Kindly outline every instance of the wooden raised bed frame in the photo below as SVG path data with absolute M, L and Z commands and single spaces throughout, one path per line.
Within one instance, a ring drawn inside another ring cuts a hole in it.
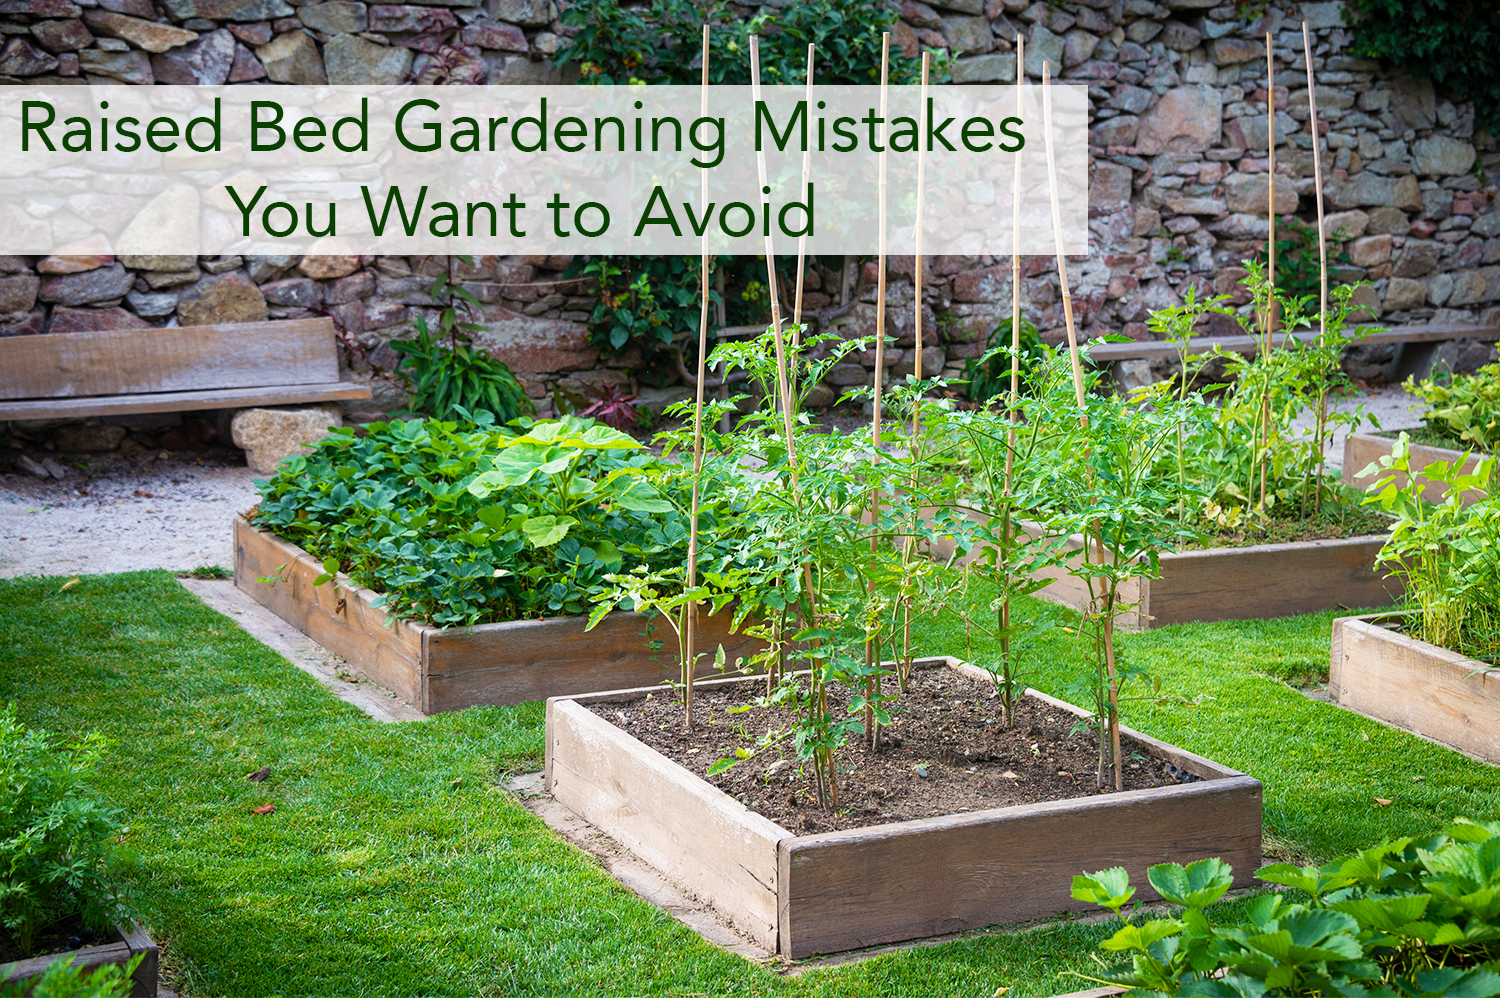
M 1389 725 L 1402 728 L 1485 761 L 1500 764 L 1500 669 L 1381 626 L 1373 616 L 1337 618 L 1332 626 L 1329 691 L 1342 706 Z
M 546 786 L 555 798 L 690 892 L 710 902 L 721 915 L 762 946 L 794 959 L 1090 909 L 1070 896 L 1073 875 L 1123 864 L 1145 900 L 1154 897 L 1144 875 L 1149 865 L 1219 856 L 1235 866 L 1236 886 L 1249 886 L 1261 860 L 1261 784 L 1255 779 L 1128 729 L 1124 732 L 1202 780 L 1181 785 L 979 811 L 819 834 L 796 835 L 744 805 L 590 711 L 585 704 L 632 700 L 653 690 L 641 689 L 548 699 L 546 729 Z M 988 674 L 949 658 L 918 661 L 918 668 L 948 666 L 989 683 Z M 1032 695 L 1081 716 L 1079 709 L 1032 691 Z M 704 687 L 749 680 L 710 680 Z
M 1405 590 L 1399 578 L 1380 576 L 1374 562 L 1386 539 L 1382 534 L 1357 537 L 1161 553 L 1159 579 L 1138 579 L 1121 587 L 1120 599 L 1134 608 L 1116 620 L 1119 630 L 1138 631 L 1177 623 L 1272 618 L 1340 608 L 1375 608 L 1392 605 Z M 1081 611 L 1089 604 L 1085 582 L 1058 568 L 1040 573 L 1054 581 L 1036 593 L 1036 597 Z M 941 560 L 953 556 L 953 541 L 944 539 L 933 545 L 930 553 Z M 1070 565 L 1080 562 L 1083 538 L 1077 534 L 1069 539 Z M 1027 522 L 1024 527 L 1035 535 L 1041 527 Z M 959 565 L 978 556 L 977 551 L 959 560 Z
M 1379 479 L 1376 473 L 1361 478 L 1358 473 L 1393 451 L 1396 438 L 1372 434 L 1357 433 L 1347 436 L 1344 443 L 1342 481 L 1357 489 L 1366 490 Z M 1457 450 L 1412 443 L 1410 447 L 1410 467 L 1421 469 L 1437 461 L 1457 462 L 1463 459 L 1465 452 Z M 1423 482 L 1423 498 L 1432 503 L 1445 502 L 1445 485 L 1429 480 L 1419 474 L 1418 478 Z M 1475 451 L 1463 466 L 1463 473 L 1472 473 L 1487 454 Z M 1470 490 L 1464 494 L 1463 502 L 1467 506 L 1478 499 L 1477 494 Z M 1405 488 L 1408 481 L 1406 474 L 1398 474 L 1396 480 L 1397 488 Z
M 44 973 L 51 964 L 70 958 L 78 968 L 89 970 L 111 964 L 123 966 L 138 954 L 143 957 L 132 977 L 132 998 L 155 998 L 158 993 L 159 971 L 159 948 L 139 924 L 133 922 L 128 925 L 117 925 L 116 930 L 121 938 L 117 941 L 66 952 L 39 956 L 0 965 L 0 985 L 10 985 Z
M 235 585 L 322 646 L 340 655 L 375 682 L 428 715 L 480 704 L 508 704 L 627 686 L 650 685 L 677 678 L 676 652 L 670 627 L 662 622 L 657 633 L 669 646 L 654 658 L 647 648 L 647 621 L 643 615 L 616 611 L 588 632 L 585 617 L 565 617 L 443 628 L 393 618 L 370 604 L 379 594 L 354 585 L 343 574 L 319 587 L 312 583 L 323 571 L 319 561 L 300 548 L 237 517 L 234 522 Z M 760 645 L 753 639 L 729 632 L 727 614 L 700 617 L 699 649 L 712 650 L 722 642 L 728 662 L 753 653 Z M 717 675 L 707 663 L 699 672 Z M 278 577 L 274 586 L 257 580 Z

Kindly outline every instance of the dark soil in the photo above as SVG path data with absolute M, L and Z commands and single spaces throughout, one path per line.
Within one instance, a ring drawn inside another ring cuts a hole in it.
M 0 964 L 36 957 L 77 950 L 86 947 L 100 945 L 119 940 L 119 935 L 115 931 L 97 932 L 86 927 L 79 915 L 73 915 L 38 931 L 33 938 L 31 952 L 24 954 L 9 933 L 0 932 Z
M 856 736 L 835 754 L 840 807 L 826 812 L 818 807 L 816 782 L 811 763 L 798 764 L 789 738 L 709 779 L 707 769 L 772 728 L 789 729 L 795 720 L 789 709 L 766 708 L 731 714 L 728 708 L 746 705 L 765 690 L 761 682 L 702 688 L 695 694 L 695 732 L 683 732 L 680 696 L 666 690 L 629 703 L 595 703 L 589 709 L 790 831 L 808 833 L 860 827 L 1030 803 L 1097 795 L 1097 739 L 1089 732 L 1072 733 L 1077 717 L 1027 696 L 1018 706 L 1015 727 L 1004 730 L 1000 703 L 989 685 L 943 668 L 915 672 L 909 692 L 887 706 L 893 724 L 883 732 L 881 751 L 871 755 Z M 1180 782 L 1143 746 L 1127 738 L 1123 747 L 1126 790 L 1165 786 Z M 846 691 L 829 687 L 830 712 L 843 716 Z
M 1393 519 L 1376 507 L 1361 506 L 1358 493 L 1339 487 L 1324 494 L 1323 509 L 1320 515 L 1285 519 L 1275 517 L 1256 529 L 1230 530 L 1226 529 L 1213 533 L 1206 533 L 1200 542 L 1183 544 L 1178 550 L 1204 550 L 1220 548 L 1237 548 L 1265 544 L 1291 543 L 1325 539 L 1340 539 L 1389 533 Z

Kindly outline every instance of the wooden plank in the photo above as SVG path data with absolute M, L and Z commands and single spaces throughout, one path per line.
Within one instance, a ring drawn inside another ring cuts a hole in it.
M 171 412 L 297 404 L 327 401 L 370 399 L 370 387 L 350 383 L 332 382 L 327 384 L 222 389 L 158 394 L 120 395 L 52 400 L 0 401 L 0 420 L 56 418 L 77 418 L 150 412 Z
M 1161 578 L 1151 583 L 1151 627 L 1182 622 L 1269 618 L 1346 607 L 1354 608 L 1387 606 L 1397 601 L 1404 589 L 1399 579 L 1383 577 L 1374 567 L 1375 557 L 1386 539 L 1382 536 L 1358 537 L 1192 551 L 1165 554 L 1160 558 Z
M 547 701 L 546 786 L 554 797 L 691 893 L 710 900 L 716 911 L 766 949 L 775 949 L 777 937 L 777 844 L 791 834 L 568 698 L 552 698 Z
M 1339 660 L 1330 668 L 1330 688 L 1341 705 L 1389 725 L 1400 727 L 1491 763 L 1500 763 L 1500 670 L 1454 652 L 1388 629 L 1368 619 L 1342 618 L 1335 622 L 1334 643 Z
M 387 614 L 368 605 L 378 594 L 349 584 L 344 576 L 316 588 L 311 583 L 323 572 L 320 563 L 306 552 L 236 517 L 234 523 L 235 585 L 327 649 L 343 657 L 372 680 L 422 710 L 421 655 L 425 626 L 397 619 L 387 628 Z M 257 580 L 276 576 L 281 580 L 270 586 Z
M 1217 855 L 1235 867 L 1235 886 L 1249 886 L 1261 860 L 1261 785 L 1251 777 L 1239 776 L 1180 785 L 941 817 L 785 839 L 778 846 L 781 953 L 791 959 L 1092 909 L 1070 895 L 1074 874 L 1124 865 L 1143 900 L 1156 898 L 1145 877 L 1147 867 L 1160 862 L 1188 862 Z
M 678 679 L 677 646 L 671 627 L 661 620 L 652 635 L 650 622 L 640 613 L 615 612 L 589 632 L 584 617 L 569 617 L 487 624 L 469 628 L 431 629 L 424 633 L 424 712 L 435 713 L 481 704 L 512 704 L 549 697 L 648 686 Z M 722 642 L 728 665 L 761 649 L 765 643 L 730 631 L 730 613 L 701 616 L 698 648 L 711 654 Z M 711 657 L 697 667 L 697 676 L 718 676 Z M 659 652 L 652 652 L 646 643 L 653 638 L 667 642 Z
M 1463 338 L 1487 340 L 1500 339 L 1500 326 L 1439 325 L 1398 327 L 1370 334 L 1362 341 L 1369 344 L 1392 343 L 1427 343 Z M 1178 357 L 1176 345 L 1163 341 L 1135 341 L 1128 343 L 1102 343 L 1092 347 L 1089 357 L 1097 363 L 1105 363 L 1128 359 L 1153 359 Z M 1227 351 L 1250 355 L 1258 352 L 1261 337 L 1239 336 L 1193 338 L 1189 346 L 1190 353 L 1209 353 L 1217 345 Z M 1303 342 L 1315 338 L 1316 333 L 1300 332 L 1291 334 Z M 1285 334 L 1274 334 L 1273 348 L 1285 343 Z
M 117 926 L 117 930 L 129 948 L 132 956 L 141 956 L 141 961 L 133 975 L 132 998 L 156 998 L 158 993 L 159 971 L 159 948 L 140 924 L 132 921 L 129 925 Z
M 1365 491 L 1381 478 L 1378 472 L 1363 477 L 1358 473 L 1392 451 L 1396 442 L 1395 438 L 1357 432 L 1346 437 L 1344 445 L 1342 480 L 1352 487 Z M 1439 461 L 1458 462 L 1465 457 L 1464 451 L 1412 443 L 1410 447 L 1410 466 L 1420 469 Z M 1428 502 L 1441 503 L 1445 501 L 1445 486 L 1418 474 L 1423 496 Z M 1464 473 L 1472 473 L 1487 455 L 1482 452 L 1473 452 L 1463 466 Z M 1463 494 L 1462 502 L 1468 506 L 1481 498 L 1482 493 L 1470 489 Z M 1397 473 L 1396 480 L 1398 488 L 1406 488 L 1408 475 Z
M 0 984 L 12 984 L 42 974 L 53 963 L 71 957 L 75 966 L 87 971 L 111 964 L 125 965 L 132 955 L 130 947 L 122 941 L 96 946 L 84 947 L 74 951 L 35 957 L 0 965 Z M 144 993 L 134 990 L 131 994 Z M 154 988 L 149 994 L 156 994 Z
M 338 381 L 338 361 L 332 319 L 324 318 L 182 327 L 80 332 L 0 338 L 0 399 L 29 399 L 155 393 L 242 387 L 331 383 Z

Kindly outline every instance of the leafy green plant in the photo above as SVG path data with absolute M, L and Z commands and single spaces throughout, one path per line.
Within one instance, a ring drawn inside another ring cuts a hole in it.
M 696 335 L 698 330 L 699 270 L 701 263 L 698 257 L 660 256 L 652 257 L 601 257 L 579 258 L 571 269 L 596 278 L 599 299 L 591 315 L 590 344 L 611 354 L 617 354 L 633 343 L 648 351 L 671 346 L 678 335 Z
M 1500 364 L 1490 364 L 1467 376 L 1441 374 L 1419 382 L 1410 377 L 1404 386 L 1407 391 L 1423 399 L 1429 407 L 1424 417 L 1430 427 L 1460 443 L 1488 451 L 1500 450 Z
M 1279 219 L 1276 244 L 1277 282 L 1280 290 L 1293 295 L 1316 295 L 1320 293 L 1321 279 L 1318 232 L 1316 226 L 1304 223 L 1292 216 Z M 1345 248 L 1346 239 L 1342 230 L 1338 229 L 1327 239 L 1330 255 L 1330 264 L 1350 263 L 1351 259 Z M 1330 273 L 1330 288 L 1338 286 L 1336 278 Z
M 76 914 L 90 927 L 102 931 L 129 914 L 118 898 L 120 889 L 114 868 L 119 859 L 116 843 L 121 824 L 117 814 L 90 798 L 86 783 L 107 745 L 96 732 L 66 746 L 42 730 L 27 730 L 17 719 L 14 704 L 0 709 L 0 926 L 10 933 L 23 953 L 30 953 L 38 930 Z
M 1276 863 L 1259 869 L 1257 879 L 1294 890 L 1305 902 L 1274 892 L 1251 900 L 1244 920 L 1215 925 L 1203 910 L 1222 897 L 1233 884 L 1232 869 L 1220 859 L 1205 859 L 1187 865 L 1159 864 L 1148 869 L 1148 880 L 1165 902 L 1183 910 L 1178 916 L 1135 920 L 1140 904 L 1125 912 L 1135 892 L 1123 867 L 1073 878 L 1073 897 L 1112 910 L 1123 925 L 1102 947 L 1127 958 L 1087 979 L 1137 989 L 1128 993 L 1209 998 L 1270 998 L 1277 996 L 1382 995 L 1403 998 L 1500 996 L 1500 824 L 1459 818 L 1438 835 L 1389 840 L 1318 867 Z
M 105 964 L 86 971 L 70 958 L 52 963 L 43 973 L 8 986 L 0 986 L 0 998 L 129 998 L 133 991 L 134 983 L 131 977 L 143 959 L 144 955 L 137 955 L 124 964 Z
M 802 83 L 805 78 L 807 44 L 818 46 L 817 81 L 826 84 L 878 84 L 882 33 L 897 23 L 895 11 L 868 0 L 820 0 L 778 8 L 766 7 L 745 21 L 735 16 L 723 0 L 655 0 L 648 9 L 627 6 L 612 0 L 584 0 L 563 12 L 563 23 L 580 30 L 554 57 L 559 63 L 578 62 L 584 83 L 616 85 L 631 83 L 698 85 L 702 71 L 694 67 L 701 45 L 701 25 L 711 23 L 710 82 L 714 84 L 749 84 L 748 35 L 760 34 L 761 81 L 766 85 Z M 920 82 L 920 61 L 893 46 L 890 55 L 890 83 L 897 84 Z M 939 52 L 933 82 L 948 81 L 946 55 Z
M 1406 604 L 1415 611 L 1408 625 L 1419 638 L 1490 663 L 1500 663 L 1500 508 L 1500 458 L 1491 455 L 1468 474 L 1463 471 L 1468 455 L 1451 462 L 1433 462 L 1420 469 L 1412 469 L 1409 436 L 1402 432 L 1390 453 L 1361 471 L 1361 475 L 1379 474 L 1364 502 L 1377 504 L 1398 517 L 1377 561 L 1403 580 Z M 1423 479 L 1446 485 L 1444 502 L 1434 504 L 1423 501 Z
M 534 412 L 534 408 L 508 365 L 487 355 L 469 343 L 469 334 L 486 328 L 476 321 L 480 303 L 475 295 L 455 282 L 455 263 L 473 264 L 471 257 L 449 257 L 446 269 L 437 276 L 430 290 L 431 299 L 438 312 L 438 330 L 431 330 L 424 314 L 416 317 L 417 339 L 391 341 L 391 347 L 400 357 L 394 374 L 405 382 L 411 393 L 411 411 L 444 420 L 471 419 L 474 413 L 488 410 L 501 424 Z
M 1476 129 L 1495 130 L 1500 123 L 1500 25 L 1495 21 L 1493 5 L 1456 0 L 1345 0 L 1352 36 L 1350 54 L 1379 59 L 1410 71 L 1413 76 L 1428 78 L 1458 101 L 1473 101 Z
M 261 497 L 253 522 L 290 540 L 382 595 L 381 604 L 393 614 L 448 626 L 586 612 L 607 574 L 645 565 L 662 570 L 679 561 L 687 543 L 681 496 L 685 470 L 651 455 L 629 435 L 575 416 L 498 428 L 486 411 L 470 427 L 430 419 L 371 423 L 362 438 L 347 427 L 318 443 L 312 454 L 290 458 L 274 478 L 257 482 Z M 725 501 L 706 503 L 707 551 L 715 552 L 718 535 L 740 528 Z
M 998 323 L 986 340 L 984 353 L 965 362 L 964 377 L 967 382 L 966 394 L 971 402 L 985 403 L 1008 391 L 1011 364 L 1012 320 L 1008 318 Z M 1031 391 L 1033 378 L 1032 370 L 1042 359 L 1042 343 L 1038 330 L 1026 320 L 1021 321 L 1021 381 L 1026 390 Z

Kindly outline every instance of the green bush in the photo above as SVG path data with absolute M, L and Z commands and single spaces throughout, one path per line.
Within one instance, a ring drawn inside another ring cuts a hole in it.
M 1407 391 L 1423 399 L 1429 407 L 1424 417 L 1430 428 L 1467 446 L 1494 452 L 1500 445 L 1500 364 L 1490 364 L 1469 376 L 1432 378 L 1418 383 L 1410 377 L 1404 386 Z
M 13 704 L 0 711 L 0 927 L 9 932 L 23 953 L 30 953 L 38 930 L 77 914 L 91 928 L 104 930 L 128 914 L 120 903 L 112 869 L 117 857 L 115 841 L 121 825 L 117 814 L 89 798 L 85 782 L 104 750 L 105 742 L 96 732 L 71 745 L 62 745 L 44 731 L 27 729 L 18 721 Z
M 1500 994 L 1500 830 L 1500 823 L 1458 819 L 1437 836 L 1391 840 L 1317 868 L 1278 863 L 1259 869 L 1257 879 L 1296 890 L 1306 900 L 1293 900 L 1278 892 L 1254 898 L 1244 920 L 1213 925 L 1203 911 L 1232 886 L 1232 868 L 1215 858 L 1187 865 L 1161 864 L 1148 869 L 1148 880 L 1166 902 L 1185 909 L 1176 917 L 1134 921 L 1123 911 L 1135 892 L 1123 867 L 1074 878 L 1073 897 L 1114 910 L 1124 925 L 1102 948 L 1129 958 L 1092 979 L 1133 988 L 1129 994 L 1235 998 L 1336 995 L 1483 998 Z
M 360 584 L 382 593 L 381 602 L 390 613 L 447 626 L 585 613 L 608 573 L 682 564 L 687 549 L 687 468 L 655 458 L 630 436 L 583 418 L 519 422 L 519 429 L 497 426 L 483 413 L 472 428 L 430 419 L 372 423 L 363 438 L 347 427 L 320 441 L 311 455 L 292 457 L 274 478 L 256 482 L 262 496 L 253 521 L 324 559 L 328 574 L 343 570 Z M 712 539 L 733 525 L 727 504 L 706 499 L 701 520 L 708 541 L 699 548 L 705 564 L 720 556 Z

